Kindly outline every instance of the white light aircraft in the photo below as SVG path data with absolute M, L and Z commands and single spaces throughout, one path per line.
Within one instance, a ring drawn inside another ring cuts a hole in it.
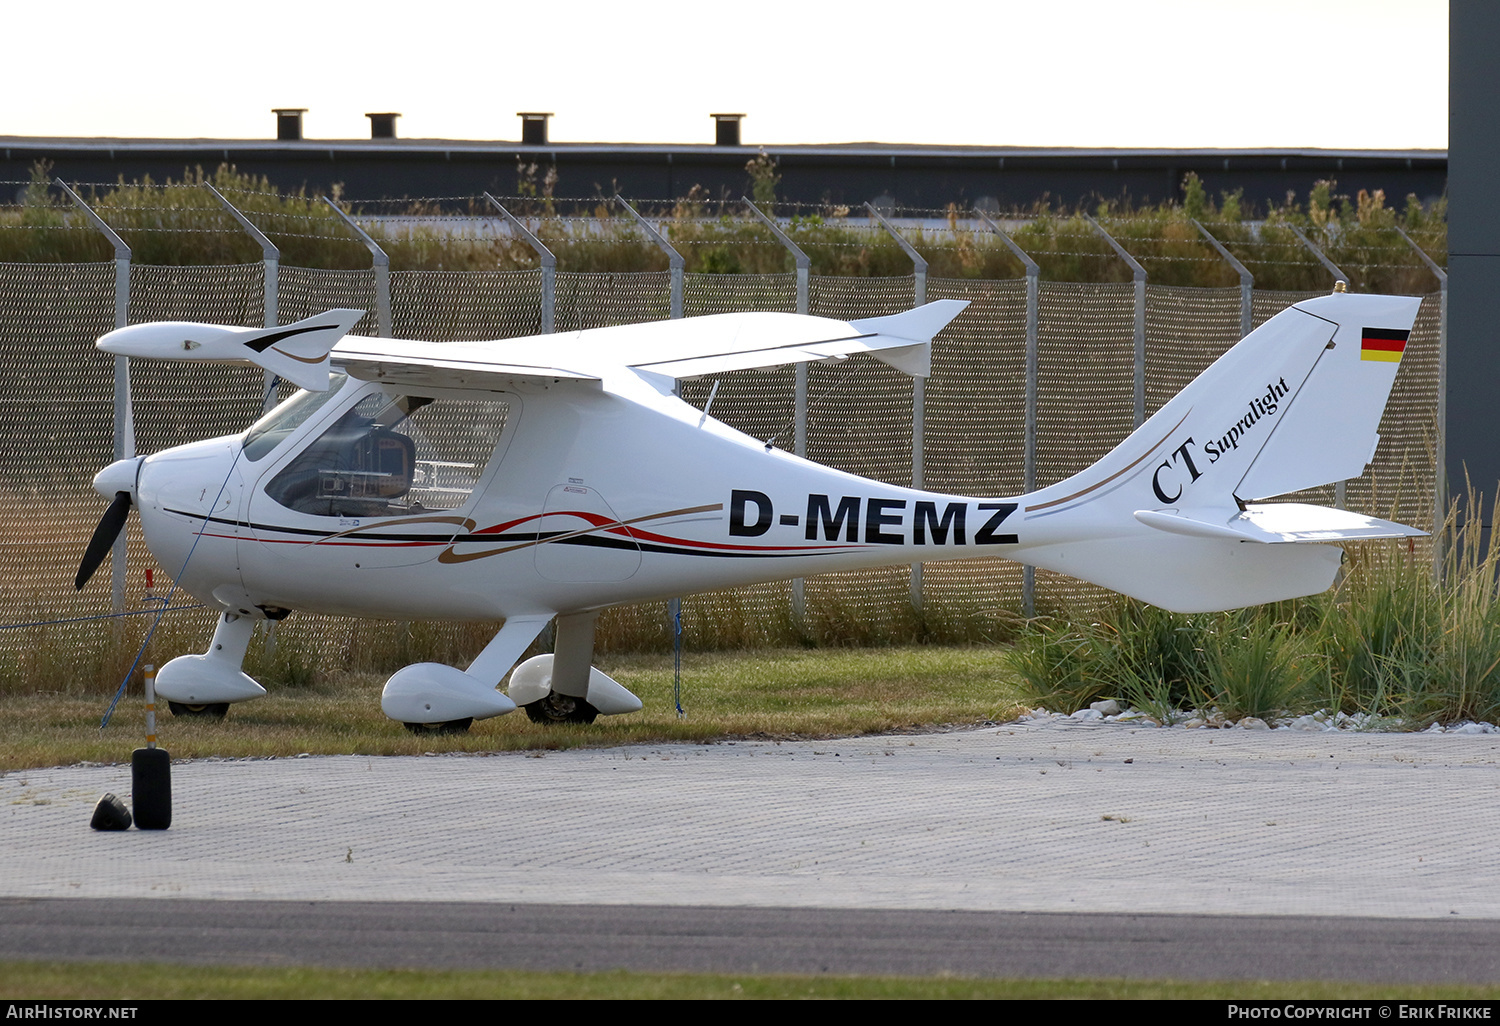
M 504 620 L 501 630 L 467 668 L 424 662 L 399 669 L 384 686 L 382 710 L 413 729 L 464 731 L 473 720 L 524 708 L 536 722 L 584 722 L 641 708 L 639 699 L 592 664 L 595 620 L 604 607 L 854 568 L 996 556 L 1062 572 L 1175 611 L 1219 610 L 1313 594 L 1331 586 L 1343 554 L 1328 541 L 1419 536 L 1419 530 L 1343 510 L 1262 499 L 1358 476 L 1373 456 L 1378 427 L 1420 300 L 1338 293 L 1296 304 L 1253 331 L 1091 468 L 1026 496 L 970 497 L 883 484 L 815 464 L 729 428 L 673 394 L 678 380 L 867 354 L 914 376 L 929 373 L 931 339 L 967 305 L 943 300 L 896 315 L 849 321 L 775 313 L 737 313 L 480 343 L 433 343 L 345 335 L 362 313 L 337 309 L 281 328 L 259 329 L 172 322 L 126 326 L 99 339 L 100 350 L 130 357 L 251 362 L 304 388 L 240 435 L 211 439 L 111 464 L 93 482 L 111 504 L 87 549 L 76 585 L 81 588 L 108 551 L 132 507 L 139 510 L 149 550 L 187 591 L 221 612 L 208 653 L 176 657 L 159 670 L 155 688 L 180 713 L 223 716 L 229 705 L 266 694 L 240 667 L 256 625 L 299 610 L 388 619 Z M 513 666 L 554 618 L 555 651 Z

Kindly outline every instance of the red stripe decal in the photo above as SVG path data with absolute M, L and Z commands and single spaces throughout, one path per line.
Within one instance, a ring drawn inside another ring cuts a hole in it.
M 1410 331 L 1398 329 L 1364 328 L 1362 332 L 1362 351 L 1403 352 L 1410 335 Z

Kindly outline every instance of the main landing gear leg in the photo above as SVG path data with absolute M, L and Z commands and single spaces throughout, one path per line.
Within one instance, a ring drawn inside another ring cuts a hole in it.
M 555 652 L 527 659 L 512 671 L 508 694 L 515 703 L 526 710 L 529 719 L 538 724 L 591 723 L 600 715 L 609 716 L 639 711 L 642 707 L 641 700 L 602 671 L 591 666 L 598 611 L 560 615 L 556 619 Z
M 595 638 L 595 629 L 599 611 L 557 616 L 555 649 L 551 669 L 550 694 L 524 706 L 529 718 L 535 723 L 593 723 L 599 711 L 587 701 Z

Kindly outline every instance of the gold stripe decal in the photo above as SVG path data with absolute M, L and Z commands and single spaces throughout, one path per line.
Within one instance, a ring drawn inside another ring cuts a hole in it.
M 329 352 L 325 352 L 321 356 L 313 357 L 301 357 L 280 349 L 279 347 L 271 346 L 273 351 L 292 360 L 307 364 L 319 364 L 329 357 Z
M 723 511 L 723 502 L 668 511 L 639 517 L 624 521 L 614 521 L 562 534 L 556 537 L 547 539 L 535 539 L 493 550 L 466 554 L 454 553 L 452 544 L 436 558 L 439 563 L 460 563 L 502 554 L 547 543 L 563 541 L 603 531 L 610 531 L 644 522 L 703 512 Z M 465 543 L 483 543 L 472 539 L 466 539 Z M 537 519 L 550 514 L 539 514 Z M 567 515 L 562 512 L 550 515 Z
M 315 540 L 312 544 L 319 544 L 383 528 L 429 523 L 458 525 L 467 531 L 472 531 L 476 523 L 471 519 L 455 516 L 435 516 L 418 518 L 385 520 L 367 524 Z
M 1027 513 L 1064 504 L 1096 490 L 1125 474 L 1152 456 L 1186 420 L 1192 411 L 1191 406 L 1183 417 L 1156 443 L 1143 455 L 1119 471 L 1090 486 L 1064 497 L 1041 504 L 1026 507 Z

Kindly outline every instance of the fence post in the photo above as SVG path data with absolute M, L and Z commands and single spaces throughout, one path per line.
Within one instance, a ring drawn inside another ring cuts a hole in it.
M 554 254 L 519 220 L 504 207 L 489 192 L 483 192 L 485 199 L 500 212 L 511 226 L 537 254 L 541 262 L 542 278 L 542 299 L 541 334 L 552 334 L 555 330 L 555 299 L 556 259 Z
M 1195 219 L 1190 219 L 1192 223 L 1221 256 L 1239 274 L 1241 293 L 1241 315 L 1240 334 L 1241 338 L 1249 334 L 1253 320 L 1252 312 L 1253 276 L 1243 264 L 1199 222 Z
M 122 238 L 73 190 L 59 177 L 53 181 L 86 216 L 97 230 L 112 244 L 115 254 L 115 328 L 122 328 L 128 324 L 128 315 L 131 250 Z M 129 358 L 116 355 L 114 363 L 113 428 L 113 454 L 116 461 L 136 456 L 130 381 Z M 112 549 L 111 566 L 112 590 L 112 611 L 123 613 L 127 572 L 126 532 L 121 531 Z
M 796 268 L 796 311 L 800 316 L 809 314 L 810 272 L 811 258 L 783 232 L 777 222 L 758 208 L 752 200 L 742 195 L 742 202 L 773 234 L 776 239 L 793 254 Z M 807 454 L 807 406 L 808 372 L 806 362 L 798 362 L 794 369 L 794 453 L 805 458 Z M 791 594 L 794 619 L 800 625 L 803 620 L 805 605 L 805 587 L 803 578 L 799 577 L 791 581 Z
M 1130 254 L 1091 216 L 1085 215 L 1086 219 L 1100 235 L 1132 270 L 1135 295 L 1134 326 L 1134 406 L 1133 425 L 1138 428 L 1145 420 L 1145 326 L 1147 273 L 1142 265 Z
M 392 323 L 389 257 L 379 245 L 327 196 L 322 196 L 323 201 L 356 235 L 372 254 L 372 265 L 376 276 L 378 334 L 382 337 L 393 337 Z
M 809 313 L 809 301 L 810 257 L 788 236 L 783 232 L 778 222 L 766 214 L 750 198 L 742 196 L 742 202 L 772 233 L 775 238 L 793 255 L 796 269 L 796 301 L 798 314 L 805 315 Z
M 683 288 L 685 261 L 681 254 L 639 213 L 621 196 L 617 194 L 615 199 L 636 221 L 659 248 L 668 255 L 670 272 L 670 318 L 677 319 L 683 317 Z
M 670 318 L 675 319 L 683 318 L 683 288 L 685 261 L 681 254 L 637 211 L 618 193 L 614 198 L 635 220 L 658 247 L 668 255 L 670 272 Z M 681 616 L 681 598 L 671 598 L 668 605 L 668 623 L 677 638 L 676 630 Z M 674 394 L 680 395 L 680 382 L 674 389 Z
M 913 376 L 912 488 L 923 489 L 924 465 L 925 376 Z M 915 249 L 875 207 L 872 203 L 867 202 L 865 206 L 870 215 L 897 243 L 913 262 L 914 272 L 914 305 L 925 305 L 925 291 L 928 263 Z M 911 565 L 910 593 L 913 607 L 919 611 L 922 607 L 922 582 L 923 568 L 920 562 Z
M 976 213 L 987 227 L 996 234 L 1025 267 L 1026 279 L 1026 321 L 1023 483 L 1023 493 L 1036 491 L 1036 446 L 1038 370 L 1039 281 L 1040 267 L 1001 227 L 982 211 L 976 209 Z M 1035 616 L 1035 567 L 1026 563 L 1023 567 L 1022 598 L 1023 615 L 1029 619 Z
M 264 274 L 264 326 L 268 328 L 277 326 L 279 248 L 221 193 L 211 183 L 203 182 L 204 186 L 213 194 L 242 227 L 262 247 Z M 265 374 L 265 389 L 263 401 L 263 412 L 267 412 L 273 406 L 277 376 L 268 370 Z
M 1291 230 L 1315 257 L 1335 278 L 1335 291 L 1342 291 L 1349 281 L 1349 277 L 1322 252 L 1307 236 L 1302 229 L 1294 225 L 1287 225 Z M 1346 507 L 1346 481 L 1341 480 L 1335 483 L 1334 505 L 1341 509 Z
M 1438 372 L 1436 418 L 1434 503 L 1433 516 L 1433 570 L 1435 579 L 1441 579 L 1442 551 L 1440 528 L 1445 518 L 1448 500 L 1446 474 L 1446 398 L 1447 376 L 1447 319 L 1448 275 L 1398 224 L 1395 229 L 1415 251 L 1440 283 Z
M 1303 244 L 1332 275 L 1336 283 L 1341 280 L 1347 284 L 1350 280 L 1349 276 L 1330 260 L 1307 236 L 1301 228 L 1295 225 L 1287 225 Z

